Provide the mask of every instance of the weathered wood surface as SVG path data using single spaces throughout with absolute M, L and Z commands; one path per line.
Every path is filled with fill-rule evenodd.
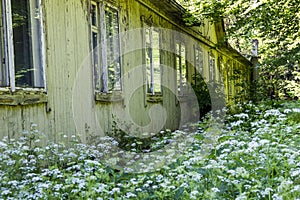
M 224 87 L 227 94 L 232 91 L 227 97 L 228 102 L 238 90 L 230 80 L 227 68 L 238 65 L 243 71 L 249 63 L 237 59 L 228 51 L 218 49 L 215 45 L 218 41 L 218 37 L 222 37 L 220 27 L 205 22 L 201 27 L 186 27 L 174 18 L 174 13 L 169 14 L 162 8 L 157 7 L 149 0 L 144 1 L 134 0 L 117 0 L 112 4 L 120 9 L 121 53 L 124 53 L 122 60 L 123 88 L 123 95 L 109 96 L 94 95 L 93 87 L 93 70 L 90 59 L 91 47 L 91 36 L 89 21 L 89 0 L 47 0 L 43 1 L 46 62 L 47 94 L 32 94 L 30 98 L 26 99 L 27 95 L 20 93 L 12 95 L 10 94 L 0 93 L 0 137 L 15 137 L 21 132 L 30 129 L 30 124 L 34 123 L 38 125 L 37 129 L 46 134 L 49 140 L 59 141 L 61 134 L 70 135 L 77 134 L 82 135 L 83 141 L 88 134 L 101 134 L 111 128 L 114 115 L 118 115 L 119 120 L 129 120 L 125 112 L 129 112 L 132 122 L 142 127 L 146 127 L 143 131 L 155 130 L 162 121 L 166 121 L 163 128 L 177 129 L 179 125 L 181 115 L 185 118 L 188 114 L 180 113 L 180 107 L 189 112 L 189 101 L 182 101 L 180 106 L 178 100 L 172 91 L 176 91 L 176 73 L 168 68 L 163 68 L 162 84 L 170 89 L 163 89 L 162 97 L 147 97 L 144 87 L 138 87 L 132 96 L 130 89 L 138 85 L 143 85 L 145 78 L 142 66 L 143 60 L 143 53 L 142 48 L 134 45 L 142 44 L 142 34 L 130 34 L 129 30 L 139 29 L 142 25 L 141 16 L 151 17 L 154 25 L 163 28 L 179 31 L 193 38 L 203 50 L 203 58 L 204 64 L 203 75 L 207 80 L 209 76 L 208 65 L 209 53 L 213 54 L 218 64 L 221 57 L 224 64 L 221 70 L 223 74 L 217 74 L 221 66 L 216 65 L 217 77 L 223 77 Z M 188 65 L 188 81 L 192 81 L 194 58 L 194 44 L 191 42 L 186 44 L 187 48 L 187 60 L 191 61 Z M 174 55 L 167 51 L 161 51 L 161 64 L 175 69 Z M 167 49 L 172 49 L 174 44 L 174 36 L 167 31 L 162 31 L 162 45 Z M 163 106 L 167 115 L 159 115 L 155 114 L 158 105 Z M 136 67 L 140 67 L 141 76 L 134 76 Z M 249 81 L 250 76 L 246 74 L 239 82 Z M 149 126 L 150 121 L 151 114 L 154 122 Z M 128 49 L 132 49 L 136 51 L 128 52 Z

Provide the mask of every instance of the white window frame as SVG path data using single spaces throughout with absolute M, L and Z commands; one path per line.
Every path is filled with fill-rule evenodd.
M 185 91 L 186 90 L 184 90 L 188 83 L 188 79 L 187 74 L 188 76 L 187 59 L 187 49 L 185 43 L 182 41 L 178 40 L 176 41 L 175 42 L 175 59 L 176 77 L 177 90 L 179 94 L 179 95 L 183 95 Z M 182 70 L 184 64 L 185 68 L 185 75 L 184 77 Z M 177 52 L 177 49 L 177 45 L 179 45 L 179 48 Z M 184 51 L 183 53 L 183 49 L 184 47 Z M 178 60 L 179 62 L 179 63 L 177 62 Z M 179 76 L 179 81 L 178 79 Z
M 5 88 L 9 88 L 11 92 L 15 92 L 17 89 L 30 90 L 35 89 L 42 90 L 47 88 L 46 83 L 46 76 L 45 69 L 46 63 L 45 59 L 44 36 L 44 28 L 42 16 L 43 16 L 42 5 L 42 0 L 29 0 L 30 6 L 30 24 L 35 24 L 33 20 L 38 20 L 37 26 L 38 24 L 39 28 L 30 26 L 32 33 L 31 41 L 32 49 L 32 57 L 34 69 L 37 67 L 42 71 L 42 78 L 36 73 L 34 76 L 34 86 L 39 82 L 44 86 L 38 87 L 35 86 L 27 88 L 20 87 L 16 87 L 15 66 L 14 57 L 14 43 L 12 21 L 12 11 L 11 0 L 3 0 L 2 3 L 2 10 L 1 8 L 2 13 L 3 33 L 4 58 L 5 62 L 6 74 L 6 86 L 0 88 L 1 89 Z M 39 64 L 37 64 L 37 59 L 39 59 Z M 33 71 L 36 72 L 36 70 Z
M 94 53 L 93 54 L 92 58 L 94 70 L 94 87 L 95 93 L 105 93 L 103 94 L 111 93 L 117 91 L 119 92 L 122 91 L 122 73 L 121 50 L 121 43 L 119 33 L 120 35 L 120 18 L 119 9 L 109 4 L 102 2 L 95 1 L 91 1 L 91 6 L 96 6 L 96 25 L 93 25 L 90 21 L 91 31 L 91 46 Z M 117 22 L 118 20 L 118 50 L 119 58 L 118 56 L 119 70 L 119 75 L 118 80 L 119 78 L 120 85 L 118 89 L 109 90 L 108 68 L 107 44 L 106 33 L 105 9 L 110 9 L 117 12 L 118 17 Z M 94 40 L 93 39 L 93 34 L 97 34 L 97 47 L 95 48 L 93 44 Z M 99 66 L 95 66 L 95 62 L 97 62 Z M 96 88 L 98 83 L 100 88 Z
M 159 94 L 158 95 L 162 94 L 162 77 L 161 60 L 161 56 L 160 47 L 161 43 L 160 42 L 161 38 L 160 34 L 161 36 L 160 30 L 158 30 L 154 27 L 151 25 L 146 24 L 148 23 L 144 23 L 143 26 L 144 28 L 143 32 L 143 36 L 144 44 L 143 42 L 144 50 L 144 62 L 146 74 L 146 93 L 148 94 L 155 95 Z M 158 34 L 158 46 L 153 46 L 153 32 L 157 32 Z M 158 50 L 159 52 L 159 62 L 158 67 L 156 64 L 155 66 L 154 50 Z M 160 82 L 158 83 L 155 82 L 155 68 L 156 68 L 159 67 L 159 70 Z M 150 52 L 151 50 L 150 57 L 149 66 L 146 65 L 148 65 L 147 60 L 147 49 L 148 47 Z M 147 44 L 146 31 L 147 28 L 149 31 L 149 44 Z M 150 76 L 150 82 L 148 79 L 148 66 L 150 70 L 149 72 Z M 149 87 L 148 81 L 151 85 Z M 150 88 L 150 92 L 148 89 Z

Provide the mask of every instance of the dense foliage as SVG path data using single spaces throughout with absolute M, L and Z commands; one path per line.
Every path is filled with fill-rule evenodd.
M 251 43 L 253 39 L 257 39 L 259 43 L 260 78 L 258 84 L 259 94 L 263 95 L 266 94 L 270 97 L 281 98 L 287 97 L 292 98 L 299 97 L 300 83 L 299 75 L 300 69 L 299 63 L 300 57 L 300 5 L 298 0 L 252 0 L 248 1 L 242 0 L 180 0 L 179 2 L 186 7 L 189 11 L 186 15 L 186 21 L 188 25 L 198 24 L 204 19 L 215 21 L 224 20 L 227 33 L 227 41 L 244 55 L 249 56 L 251 49 Z
M 251 103 L 240 104 L 229 110 L 222 127 L 217 132 L 211 122 L 216 120 L 213 113 L 207 115 L 206 120 L 197 125 L 198 129 L 194 135 L 195 140 L 188 150 L 171 164 L 153 172 L 134 174 L 116 170 L 106 165 L 97 158 L 102 153 L 97 146 L 81 144 L 74 135 L 72 139 L 73 145 L 67 147 L 64 142 L 42 145 L 39 139 L 42 135 L 34 128 L 17 140 L 6 138 L 0 142 L 0 199 L 296 199 L 300 197 L 300 103 L 276 103 L 272 102 L 261 104 L 257 106 Z M 164 143 L 171 138 L 161 137 L 160 140 L 154 140 L 153 149 Z M 112 138 L 106 137 L 104 141 L 119 144 Z M 130 145 L 133 149 L 139 145 Z M 101 147 L 107 143 L 101 142 Z M 211 134 L 213 128 L 213 132 L 218 134 Z M 204 152 L 209 152 L 205 156 Z

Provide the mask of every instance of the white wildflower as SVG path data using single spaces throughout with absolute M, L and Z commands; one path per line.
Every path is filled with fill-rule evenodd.
M 236 176 L 239 176 L 243 178 L 248 178 L 249 176 L 249 174 L 247 170 L 243 167 L 240 167 L 236 168 Z
M 218 188 L 214 187 L 210 189 L 212 190 L 211 191 L 215 193 L 220 192 L 220 190 Z
M 300 176 L 300 169 L 296 169 L 298 170 L 293 170 L 291 173 L 292 178 L 293 177 L 297 177 Z
M 263 139 L 259 141 L 259 144 L 262 146 L 269 143 L 270 141 L 266 139 Z
M 292 112 L 292 110 L 290 109 L 285 109 L 283 112 L 287 114 L 288 113 Z
M 156 178 L 156 182 L 158 182 L 158 183 L 162 182 L 163 178 L 163 175 L 159 174 Z
M 250 122 L 252 128 L 253 127 L 259 127 L 260 126 L 259 122 Z
M 196 190 L 192 190 L 194 191 L 191 191 L 190 196 L 191 199 L 198 199 L 197 195 L 200 193 Z
M 120 193 L 120 188 L 114 188 L 108 193 L 111 194 Z
M 138 180 L 137 182 L 136 178 L 132 178 L 131 180 L 130 178 L 130 182 L 134 185 L 138 184 Z
M 38 177 L 33 177 L 32 180 L 34 182 L 42 181 L 42 178 Z
M 252 148 L 256 148 L 260 146 L 260 144 L 255 141 L 252 141 L 248 143 L 248 147 L 254 149 Z
M 288 126 L 287 128 L 286 126 L 286 131 L 287 133 L 291 133 L 293 129 L 293 128 Z
M 274 190 L 271 188 L 265 188 L 265 190 L 260 193 L 264 196 L 270 195 L 269 194 Z
M 238 195 L 236 199 L 234 200 L 247 200 L 247 195 L 245 193 L 241 193 L 243 194 Z
M 289 189 L 290 187 L 293 183 L 291 180 L 283 180 L 279 186 L 278 189 L 279 192 L 283 192 L 289 190 L 291 189 Z
M 277 116 L 281 115 L 281 112 L 279 110 L 275 109 L 270 109 L 272 110 L 267 110 L 264 115 L 264 117 L 273 116 Z
M 102 193 L 107 186 L 108 185 L 106 185 L 102 183 L 101 182 L 98 186 L 98 188 L 96 188 L 96 192 L 98 193 Z
M 300 113 L 300 108 L 293 108 L 292 111 L 298 113 Z
M 272 199 L 275 200 L 283 200 L 283 197 L 278 195 L 278 193 L 277 195 L 276 193 L 272 195 Z
M 112 143 L 113 146 L 118 146 L 119 143 L 115 140 L 113 140 Z
M 189 188 L 189 185 L 185 182 L 181 184 L 180 187 L 187 188 Z
M 153 189 L 156 189 L 160 186 L 155 185 L 152 186 Z
M 295 185 L 293 190 L 296 191 L 300 191 L 300 185 Z
M 245 113 L 241 113 L 239 114 L 235 114 L 234 117 L 245 119 L 249 118 L 249 115 Z
M 241 125 L 244 121 L 240 120 L 237 121 L 233 122 L 229 125 L 231 125 L 233 127 Z
M 203 175 L 196 172 L 189 174 L 191 175 L 191 179 L 197 182 L 199 182 L 203 176 Z
M 131 192 L 127 192 L 125 196 L 125 198 L 129 198 L 136 197 L 136 195 Z
M 0 142 L 0 147 L 7 147 L 7 144 L 1 141 Z
M 2 195 L 4 196 L 10 194 L 12 192 L 8 189 L 6 189 L 2 191 L 1 194 Z
M 232 175 L 235 176 L 236 172 L 233 170 L 229 170 L 226 172 Z

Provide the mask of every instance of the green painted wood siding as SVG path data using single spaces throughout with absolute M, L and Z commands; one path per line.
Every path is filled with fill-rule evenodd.
M 209 82 L 209 53 L 213 54 L 216 60 L 215 68 L 219 70 L 218 59 L 222 59 L 224 63 L 237 63 L 240 69 L 246 72 L 251 65 L 242 59 L 236 60 L 231 52 L 216 48 L 219 27 L 205 22 L 204 26 L 188 28 L 174 18 L 162 8 L 156 6 L 150 1 L 128 0 L 122 1 L 118 0 L 112 1 L 110 4 L 119 10 L 121 41 L 122 84 L 123 90 L 117 97 L 106 95 L 101 95 L 95 101 L 93 69 L 91 55 L 92 49 L 90 23 L 90 0 L 43 0 L 45 46 L 47 89 L 47 95 L 46 100 L 28 105 L 12 105 L 6 104 L 0 99 L 0 137 L 16 137 L 22 131 L 29 130 L 31 124 L 38 124 L 37 129 L 46 134 L 49 140 L 59 141 L 63 134 L 70 136 L 74 134 L 80 134 L 84 142 L 89 135 L 98 135 L 110 130 L 116 115 L 119 121 L 131 121 L 139 126 L 144 127 L 141 131 L 155 131 L 161 128 L 177 129 L 181 123 L 190 120 L 191 107 L 188 100 L 176 98 L 172 91 L 176 91 L 176 74 L 174 70 L 175 62 L 173 51 L 161 50 L 161 64 L 170 68 L 162 68 L 162 84 L 170 89 L 163 88 L 161 96 L 150 96 L 146 94 L 145 87 L 139 87 L 132 95 L 130 89 L 145 82 L 143 63 L 143 53 L 142 46 L 135 46 L 144 42 L 141 32 L 132 30 L 143 28 L 142 17 L 150 19 L 154 26 L 162 28 L 160 37 L 162 48 L 172 50 L 174 46 L 174 37 L 169 30 L 178 31 L 193 39 L 185 41 L 188 64 L 187 62 L 188 81 L 191 82 L 194 71 L 194 46 L 196 42 L 203 50 L 203 75 Z M 229 80 L 226 66 L 219 75 L 216 71 L 216 77 L 224 77 L 226 94 L 230 93 L 228 87 L 235 87 Z M 166 115 L 158 114 L 159 105 L 165 109 Z M 160 127 L 161 121 L 165 121 L 164 126 Z M 239 81 L 248 81 L 247 77 Z M 0 97 L 4 97 L 5 93 L 0 93 Z M 127 111 L 130 115 L 131 119 L 126 115 Z M 141 76 L 135 76 L 138 72 Z M 232 98 L 227 97 L 228 101 Z

